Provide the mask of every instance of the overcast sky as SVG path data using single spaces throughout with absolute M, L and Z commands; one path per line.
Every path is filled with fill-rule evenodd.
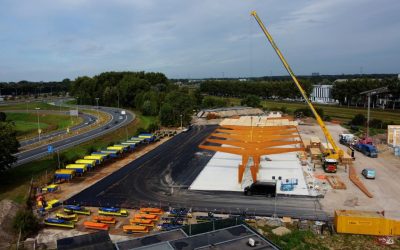
M 300 75 L 318 72 L 322 74 L 361 73 L 400 73 L 400 0 L 394 0 L 120 0 L 0 0 L 0 81 L 39 80 L 60 80 L 85 75 L 91 76 L 106 71 L 139 70 L 163 72 L 170 78 L 236 77 L 272 75 L 287 75 L 280 62 L 255 21 L 250 15 L 251 10 L 256 10 L 295 72 Z

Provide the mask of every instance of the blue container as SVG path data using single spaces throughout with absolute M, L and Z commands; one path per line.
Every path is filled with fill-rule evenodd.
M 394 151 L 395 156 L 400 156 L 400 147 L 396 147 L 395 146 Z

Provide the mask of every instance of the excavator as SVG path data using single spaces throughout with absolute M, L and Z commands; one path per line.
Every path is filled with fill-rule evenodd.
M 325 171 L 330 172 L 336 172 L 336 167 L 339 161 L 344 155 L 344 151 L 338 147 L 332 136 L 320 116 L 317 112 L 307 95 L 305 91 L 298 80 L 290 66 L 274 41 L 272 37 L 257 14 L 256 11 L 252 11 L 251 14 L 255 19 L 265 35 L 281 61 L 283 65 L 287 71 L 290 75 L 301 94 L 311 110 L 317 122 L 321 128 L 324 135 L 329 143 L 326 148 L 324 153 L 323 162 L 323 167 Z

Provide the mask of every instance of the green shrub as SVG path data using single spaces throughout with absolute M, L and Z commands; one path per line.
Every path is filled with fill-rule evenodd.
M 39 229 L 39 222 L 37 218 L 33 213 L 31 210 L 27 210 L 23 209 L 19 210 L 14 218 L 13 223 L 13 228 L 15 232 L 15 233 L 19 233 L 20 229 L 21 231 L 21 237 L 24 238 L 28 236 L 36 233 Z
M 366 119 L 366 117 L 362 114 L 356 114 L 351 121 L 351 124 L 354 125 L 365 125 Z

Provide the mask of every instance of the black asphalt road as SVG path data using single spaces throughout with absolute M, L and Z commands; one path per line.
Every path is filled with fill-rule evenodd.
M 52 146 L 54 151 L 63 150 L 74 146 L 97 137 L 113 131 L 129 123 L 136 118 L 133 113 L 126 111 L 126 115 L 120 116 L 122 109 L 107 107 L 100 107 L 100 110 L 110 114 L 112 118 L 109 122 L 101 127 L 95 129 L 90 131 L 55 142 L 51 143 L 47 145 L 41 146 L 31 150 L 18 153 L 15 155 L 18 159 L 14 167 L 27 163 L 34 160 L 39 159 L 49 154 L 48 149 L 48 145 Z M 96 110 L 96 107 L 90 106 L 79 106 L 79 108 L 90 109 Z
M 84 120 L 79 124 L 70 128 L 70 132 L 72 132 L 90 125 L 96 122 L 97 118 L 98 117 L 89 114 L 81 113 L 78 115 Z M 59 130 L 43 134 L 40 136 L 41 140 L 46 140 L 59 135 L 67 133 L 66 129 L 64 130 Z M 39 137 L 37 135 L 36 137 L 26 140 L 20 141 L 20 146 L 22 147 L 35 143 L 39 141 Z M 69 115 L 69 111 L 64 111 L 58 112 L 60 111 L 55 111 L 54 114 L 58 114 Z M 43 110 L 42 109 L 41 113 L 49 113 L 53 111 Z M 23 111 L 21 112 L 25 112 L 27 111 Z M 36 111 L 31 111 L 34 112 Z
M 274 198 L 258 197 L 249 197 L 237 192 L 192 191 L 187 188 L 213 155 L 213 152 L 200 150 L 198 146 L 217 126 L 195 126 L 186 133 L 181 133 L 163 144 L 83 191 L 67 200 L 67 204 L 79 203 L 88 206 L 117 206 L 131 208 L 150 205 L 157 206 L 185 207 L 191 208 L 195 211 L 212 211 L 238 214 L 243 213 L 268 216 L 275 214 L 279 216 L 289 216 L 297 218 L 320 220 L 328 220 L 327 216 L 321 209 L 320 203 L 314 198 L 305 198 L 283 197 Z

